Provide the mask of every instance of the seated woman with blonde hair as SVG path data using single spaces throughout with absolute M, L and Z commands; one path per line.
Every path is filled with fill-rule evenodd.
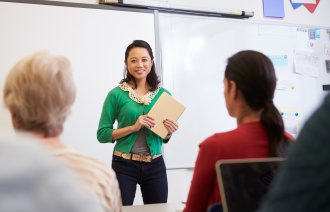
M 5 105 L 10 110 L 13 126 L 15 130 L 28 133 L 47 146 L 53 156 L 57 157 L 67 166 L 73 170 L 76 175 L 91 193 L 95 194 L 106 211 L 121 211 L 121 199 L 119 187 L 114 171 L 103 163 L 91 157 L 82 154 L 64 145 L 61 140 L 60 136 L 63 130 L 63 125 L 69 113 L 76 96 L 76 91 L 71 70 L 70 62 L 64 56 L 57 56 L 44 52 L 38 52 L 19 61 L 11 70 L 6 79 L 3 93 Z

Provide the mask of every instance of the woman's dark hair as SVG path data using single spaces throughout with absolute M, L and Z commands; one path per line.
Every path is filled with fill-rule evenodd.
M 261 116 L 261 123 L 265 128 L 270 143 L 269 148 L 270 156 L 275 157 L 280 156 L 282 150 L 286 149 L 288 141 L 285 137 L 284 130 L 284 124 L 281 115 L 273 103 L 274 92 L 276 85 L 276 77 L 274 67 L 270 59 L 260 52 L 249 50 L 241 51 L 235 54 L 228 59 L 228 63 L 225 70 L 225 76 L 228 81 L 233 81 L 237 84 L 237 88 L 241 91 L 248 105 L 254 110 L 258 110 L 263 109 Z
M 127 63 L 128 56 L 130 51 L 134 48 L 143 48 L 147 50 L 150 56 L 152 61 L 154 60 L 153 52 L 150 46 L 146 41 L 140 40 L 135 40 L 126 48 L 125 55 L 125 63 Z M 154 91 L 157 89 L 160 82 L 156 73 L 155 68 L 155 64 L 154 61 L 150 72 L 147 76 L 147 82 L 150 87 L 151 92 L 152 91 Z M 124 73 L 124 77 L 120 82 L 120 83 L 127 82 L 133 82 L 133 83 L 135 87 L 134 88 L 137 86 L 135 78 L 130 74 L 126 68 L 125 67 Z

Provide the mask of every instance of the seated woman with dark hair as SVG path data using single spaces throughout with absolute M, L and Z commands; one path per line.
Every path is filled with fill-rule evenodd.
M 258 158 L 283 156 L 290 140 L 294 140 L 291 136 L 285 133 L 283 121 L 279 112 L 273 103 L 274 92 L 276 85 L 276 79 L 274 67 L 270 59 L 260 52 L 248 50 L 239 52 L 228 59 L 228 63 L 225 70 L 224 81 L 224 95 L 227 109 L 230 116 L 235 117 L 237 121 L 237 128 L 227 132 L 217 133 L 211 136 L 201 143 L 195 166 L 193 177 L 186 205 L 184 211 L 206 211 L 208 207 L 221 201 L 215 169 L 216 160 L 225 159 Z

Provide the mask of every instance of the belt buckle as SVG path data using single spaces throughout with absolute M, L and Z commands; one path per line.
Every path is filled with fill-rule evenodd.
M 132 160 L 145 162 L 151 162 L 151 157 L 150 155 L 138 154 L 132 154 Z
M 149 155 L 142 155 L 142 161 L 145 162 L 151 162 L 151 156 Z
M 135 155 L 133 152 L 132 157 L 131 159 L 136 161 L 140 161 L 140 155 L 136 154 Z

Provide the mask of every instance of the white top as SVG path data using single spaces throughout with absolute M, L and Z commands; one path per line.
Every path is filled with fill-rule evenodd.
M 17 212 L 21 211 L 28 212 L 39 212 L 43 211 L 52 212 L 99 212 L 103 211 L 101 205 L 97 202 L 96 198 L 86 192 L 86 191 L 80 184 L 76 182 L 71 172 L 52 158 L 45 149 L 41 148 L 37 143 L 33 143 L 26 139 L 21 137 L 18 139 L 8 139 L 0 138 L 0 211 L 9 212 Z
M 122 204 L 121 200 L 121 196 L 118 182 L 114 171 L 104 163 L 86 155 L 84 155 L 73 149 L 68 147 L 62 147 L 64 148 L 53 149 L 52 152 L 53 155 L 63 161 L 67 166 L 73 170 L 79 179 L 87 188 L 90 192 L 97 196 L 97 197 L 102 203 L 107 212 L 114 212 L 121 211 Z

